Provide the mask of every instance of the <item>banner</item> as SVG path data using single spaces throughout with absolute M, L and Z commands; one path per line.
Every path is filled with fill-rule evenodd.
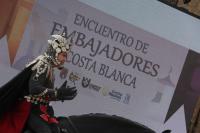
M 163 131 L 165 122 L 169 119 L 172 114 L 178 110 L 184 102 L 178 103 L 181 101 L 176 98 L 183 98 L 182 92 L 185 84 L 190 85 L 187 82 L 187 69 L 191 74 L 193 70 L 193 64 L 198 62 L 199 54 L 196 53 L 153 34 L 145 31 L 135 26 L 129 24 L 86 5 L 80 2 L 71 0 L 61 0 L 57 1 L 51 0 L 42 0 L 35 3 L 20 45 L 13 63 L 12 68 L 19 70 L 23 69 L 25 65 L 36 57 L 44 52 L 47 46 L 47 39 L 53 34 L 60 34 L 65 33 L 66 38 L 73 42 L 72 50 L 69 54 L 65 66 L 68 70 L 68 75 L 66 79 L 59 75 L 59 71 L 56 71 L 56 86 L 59 86 L 67 79 L 69 83 L 77 86 L 78 90 L 78 95 L 74 100 L 61 103 L 60 102 L 52 103 L 55 108 L 56 115 L 75 115 L 93 113 L 103 113 L 121 116 L 140 123 L 158 132 Z M 189 123 L 196 100 L 192 98 L 187 101 L 193 100 L 193 107 L 188 107 L 190 111 L 186 118 Z M 195 54 L 195 60 L 191 60 Z M 0 68 L 3 71 L 8 68 Z

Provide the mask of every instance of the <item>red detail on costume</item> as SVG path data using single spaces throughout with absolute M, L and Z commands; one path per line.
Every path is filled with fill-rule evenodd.
M 43 105 L 40 105 L 40 109 L 43 114 L 40 115 L 41 118 L 50 124 L 53 123 L 54 123 L 58 124 L 58 120 L 55 118 L 50 116 L 47 112 L 47 106 Z
M 21 101 L 16 104 L 16 106 L 15 106 L 10 110 L 6 112 L 3 116 L 3 117 L 0 121 L 0 132 L 13 133 L 21 133 L 24 127 L 26 121 L 29 115 L 31 107 L 31 104 L 27 102 L 24 100 L 25 101 Z
M 45 114 L 41 114 L 40 117 L 47 122 L 48 122 L 49 116 L 50 115 Z

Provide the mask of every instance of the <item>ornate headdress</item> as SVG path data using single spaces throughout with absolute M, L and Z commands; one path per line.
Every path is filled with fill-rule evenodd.
M 63 35 L 53 35 L 51 36 L 52 38 L 48 40 L 49 47 L 47 49 L 45 53 L 45 55 L 47 55 L 49 59 L 53 62 L 54 65 L 59 65 L 60 63 L 57 58 L 58 58 L 58 54 L 62 52 L 68 52 L 70 51 L 70 47 L 71 47 L 70 41 L 65 38 L 65 34 L 61 34 Z
M 37 71 L 35 76 L 34 79 L 37 80 L 39 76 L 47 70 L 48 71 L 50 70 L 50 66 L 47 64 L 57 65 L 61 68 L 63 66 L 59 66 L 62 64 L 58 59 L 58 54 L 62 52 L 64 52 L 68 53 L 70 50 L 71 45 L 69 41 L 65 38 L 65 34 L 61 34 L 63 35 L 52 35 L 52 38 L 48 40 L 48 43 L 49 45 L 47 49 L 44 54 L 39 56 L 35 59 L 26 65 L 26 67 L 28 67 L 33 64 L 36 64 L 30 69 Z

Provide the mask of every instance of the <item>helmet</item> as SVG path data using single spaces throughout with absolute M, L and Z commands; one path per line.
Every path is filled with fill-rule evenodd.
M 52 35 L 50 39 L 48 41 L 49 46 L 46 51 L 45 54 L 50 60 L 54 65 L 60 65 L 61 63 L 58 59 L 58 54 L 62 52 L 64 52 L 68 53 L 70 51 L 70 47 L 71 47 L 70 41 L 65 38 L 65 34 L 60 35 L 56 34 L 58 35 Z

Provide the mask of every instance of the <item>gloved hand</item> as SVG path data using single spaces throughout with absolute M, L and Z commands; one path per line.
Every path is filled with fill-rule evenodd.
M 71 87 L 67 86 L 66 88 L 67 81 L 65 81 L 57 91 L 57 98 L 60 100 L 70 100 L 74 99 L 77 94 L 77 90 L 75 86 L 73 87 Z

